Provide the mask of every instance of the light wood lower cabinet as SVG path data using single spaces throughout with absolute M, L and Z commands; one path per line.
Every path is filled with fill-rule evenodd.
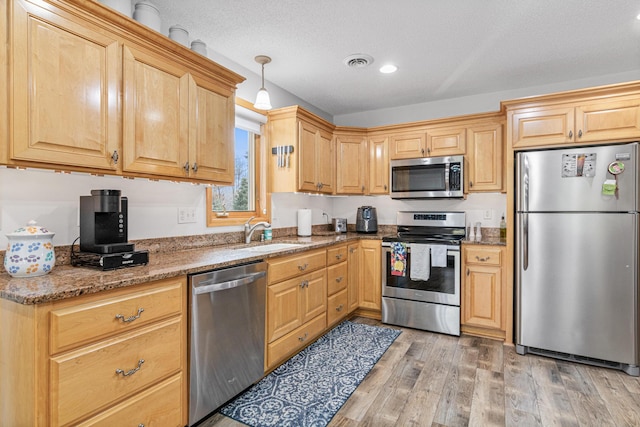
M 359 242 L 358 242 L 348 244 L 347 248 L 348 266 L 348 301 L 349 313 L 354 312 L 359 306 L 359 287 L 360 275 L 361 251 Z
M 382 291 L 381 286 L 381 240 L 374 240 L 365 239 L 360 241 L 360 253 L 359 290 L 358 294 L 359 300 L 359 308 L 357 312 L 359 315 L 381 319 L 382 298 L 381 295 Z
M 269 370 L 314 340 L 326 328 L 327 292 L 326 249 L 320 249 L 289 256 L 279 257 L 268 261 L 267 312 L 266 364 L 265 370 Z
M 327 286 L 328 290 L 327 311 L 327 325 L 329 328 L 345 318 L 349 312 L 348 301 L 349 272 L 348 267 L 348 253 L 347 244 L 333 246 L 327 250 Z
M 187 384 L 186 361 L 187 353 L 186 276 L 115 290 L 26 307 L 7 300 L 0 300 L 0 317 L 4 326 L 0 336 L 0 391 L 2 395 L 0 425 L 58 426 L 75 425 L 125 425 L 153 425 L 182 426 L 187 423 Z
M 463 260 L 462 267 L 463 277 L 461 330 L 466 333 L 504 339 L 506 332 L 506 286 L 504 282 L 503 265 L 506 251 L 506 247 L 482 245 L 463 245 Z

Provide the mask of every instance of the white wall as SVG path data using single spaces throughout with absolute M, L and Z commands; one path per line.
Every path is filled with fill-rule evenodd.
M 343 115 L 334 116 L 334 124 L 341 126 L 370 127 L 409 122 L 434 119 L 462 115 L 496 111 L 500 110 L 500 102 L 515 99 L 564 91 L 632 81 L 640 80 L 640 69 L 630 72 L 601 76 L 593 78 L 569 81 L 549 85 L 515 89 L 508 91 L 496 92 L 466 97 L 398 107 Z

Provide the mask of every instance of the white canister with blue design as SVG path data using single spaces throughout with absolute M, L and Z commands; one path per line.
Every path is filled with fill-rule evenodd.
M 52 239 L 55 234 L 43 227 L 37 225 L 36 221 L 30 220 L 26 226 L 19 228 L 12 233 L 7 234 L 8 242 L 7 248 L 4 259 L 4 267 L 8 274 L 14 277 L 33 277 L 45 275 L 51 271 L 55 265 L 55 254 Z

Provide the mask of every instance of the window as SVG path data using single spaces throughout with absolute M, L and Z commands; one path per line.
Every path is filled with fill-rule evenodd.
M 236 126 L 234 134 L 234 150 L 235 154 L 234 177 L 233 186 L 213 186 L 207 188 L 207 226 L 221 226 L 242 224 L 252 217 L 257 219 L 269 221 L 269 209 L 266 192 L 266 169 L 264 149 L 260 132 L 260 126 L 265 120 L 263 116 L 236 104 Z

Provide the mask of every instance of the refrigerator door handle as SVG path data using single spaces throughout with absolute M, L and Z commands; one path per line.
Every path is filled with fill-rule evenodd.
M 523 259 L 522 260 L 523 269 L 525 272 L 528 268 L 528 236 L 529 232 L 528 219 L 528 213 L 523 213 L 522 216 L 523 227 L 522 228 L 522 255 Z
M 522 207 L 524 212 L 529 212 L 529 197 L 530 187 L 529 189 L 530 181 L 529 176 L 530 172 L 529 167 L 529 160 L 527 155 L 523 153 L 522 158 L 522 165 L 523 163 L 522 172 L 522 177 L 523 203 Z

